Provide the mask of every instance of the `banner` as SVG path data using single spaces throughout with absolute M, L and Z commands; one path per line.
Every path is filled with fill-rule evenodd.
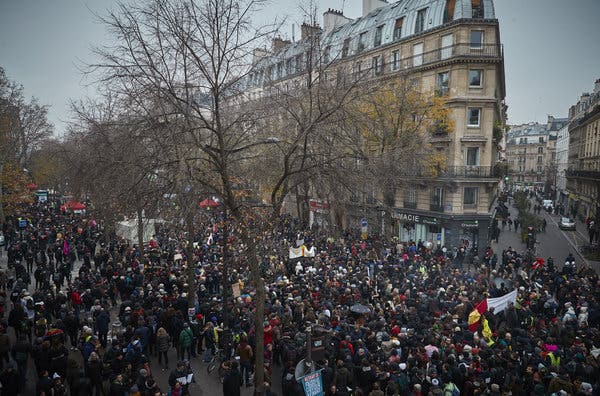
M 308 374 L 300 378 L 300 382 L 302 383 L 304 391 L 306 396 L 323 396 L 324 393 L 321 374 L 321 370 Z
M 301 246 L 296 248 L 294 247 L 290 247 L 289 250 L 289 257 L 290 259 L 294 259 L 304 257 L 315 257 L 316 255 L 316 249 L 314 246 L 309 249 L 304 245 Z
M 517 289 L 500 297 L 494 298 L 487 298 L 487 310 L 493 310 L 493 314 L 497 314 L 501 312 L 506 309 L 509 303 L 515 303 L 517 298 Z

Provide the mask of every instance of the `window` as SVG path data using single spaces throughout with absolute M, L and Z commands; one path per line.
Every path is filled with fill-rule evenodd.
M 327 64 L 328 63 L 330 62 L 330 57 L 331 47 L 329 46 L 327 46 L 324 51 L 323 56 L 323 62 Z
M 537 173 L 541 173 L 542 171 L 542 166 L 539 166 L 538 164 L 537 169 Z
M 443 96 L 443 95 L 448 94 L 447 93 L 449 89 L 449 72 L 441 72 L 443 73 L 438 73 L 437 78 L 437 91 L 438 95 Z
M 349 48 L 350 44 L 350 39 L 348 38 L 346 38 L 343 43 L 342 50 L 342 58 L 347 57 L 348 55 Z
M 391 59 L 391 68 L 393 71 L 401 69 L 400 68 L 400 54 L 399 50 L 396 50 L 392 52 Z
M 472 18 L 484 18 L 484 14 L 483 1 L 481 0 L 471 0 L 472 10 Z
M 453 20 L 454 11 L 456 0 L 447 0 L 446 2 L 446 6 L 444 12 L 443 24 L 449 22 Z
M 477 206 L 478 196 L 478 187 L 466 187 L 464 188 L 463 199 L 463 205 L 466 207 L 475 207 Z
M 469 166 L 478 166 L 479 164 L 479 148 L 477 147 L 467 147 L 466 150 L 466 165 Z
M 482 70 L 476 70 L 469 70 L 469 86 L 472 87 L 481 87 L 482 85 Z
M 355 77 L 358 78 L 362 77 L 363 71 L 363 66 L 361 61 L 357 61 L 354 67 Z
M 470 45 L 471 49 L 481 49 L 483 45 L 483 31 L 479 30 L 472 30 L 470 34 Z
M 401 18 L 396 19 L 394 27 L 393 38 L 395 41 L 400 39 L 402 34 L 402 30 L 403 22 L 404 18 L 403 17 Z
M 279 79 L 284 77 L 284 62 L 282 61 L 277 63 L 277 78 L 279 78 Z
M 440 208 L 444 204 L 443 200 L 444 194 L 443 187 L 433 187 L 432 192 L 432 196 L 431 201 L 432 205 L 440 206 Z
M 293 73 L 294 71 L 293 66 L 293 62 L 292 58 L 286 60 L 286 74 L 289 75 Z
M 537 159 L 537 163 L 539 164 L 543 162 L 543 156 L 538 156 Z
M 542 154 L 543 152 L 543 147 L 538 147 L 538 154 Z
M 414 45 L 413 46 L 413 66 L 418 66 L 422 65 L 423 61 L 423 43 L 419 43 Z
M 295 61 L 295 70 L 298 74 L 298 72 L 302 72 L 304 69 L 303 70 L 304 65 L 303 54 L 300 54 L 296 56 Z
M 372 71 L 374 75 L 378 75 L 382 74 L 383 70 L 383 57 L 381 56 L 376 56 L 372 58 Z
M 447 59 L 451 57 L 453 52 L 453 36 L 452 34 L 448 34 L 441 37 L 441 50 L 440 57 L 442 60 Z
M 479 108 L 468 108 L 468 124 L 466 125 L 473 127 L 479 127 L 480 125 L 480 115 L 481 109 Z
M 378 26 L 375 31 L 374 43 L 374 47 L 377 47 L 381 45 L 382 39 L 383 26 Z
M 539 143 L 544 143 L 544 137 L 539 137 Z
M 365 48 L 366 32 L 364 32 L 359 35 L 359 37 L 357 51 L 358 53 L 362 52 Z
M 417 13 L 415 24 L 415 34 L 421 33 L 424 29 L 425 25 L 425 20 L 426 16 L 427 8 L 420 10 Z

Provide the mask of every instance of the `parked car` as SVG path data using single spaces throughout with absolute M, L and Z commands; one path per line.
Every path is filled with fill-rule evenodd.
M 576 225 L 574 220 L 566 217 L 562 217 L 560 222 L 559 224 L 559 228 L 562 230 L 576 230 Z

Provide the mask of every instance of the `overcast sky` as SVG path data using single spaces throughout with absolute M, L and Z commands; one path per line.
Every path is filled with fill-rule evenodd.
M 509 107 L 509 123 L 515 124 L 533 121 L 545 121 L 547 115 L 566 116 L 569 106 L 575 103 L 582 92 L 591 91 L 595 80 L 600 77 L 600 0 L 495 0 L 496 15 L 500 22 L 501 41 L 504 45 L 507 97 L 506 101 Z M 4 67 L 9 77 L 23 84 L 27 95 L 38 97 L 42 103 L 51 105 L 50 118 L 55 125 L 58 133 L 62 133 L 69 115 L 68 107 L 69 99 L 78 99 L 92 93 L 83 80 L 79 66 L 94 60 L 89 47 L 108 41 L 104 27 L 97 22 L 94 12 L 102 14 L 114 4 L 116 0 L 0 0 L 0 65 Z M 273 0 L 263 15 L 264 21 L 285 16 L 290 23 L 302 23 L 297 0 Z M 360 16 L 362 0 L 317 0 L 321 12 L 329 7 L 339 9 L 343 6 L 345 15 L 353 18 Z M 288 23 L 285 35 L 291 37 L 291 29 Z M 296 25 L 296 38 L 299 30 Z

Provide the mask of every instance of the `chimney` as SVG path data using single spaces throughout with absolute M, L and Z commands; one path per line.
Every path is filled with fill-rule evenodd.
M 594 94 L 600 93 L 600 79 L 598 79 L 595 81 L 594 88 Z
M 301 39 L 303 40 L 309 37 L 313 37 L 318 35 L 321 31 L 321 28 L 317 25 L 313 26 L 306 23 L 301 24 Z
M 388 5 L 387 1 L 381 0 L 362 0 L 362 16 L 364 16 L 368 14 L 372 11 L 378 8 Z
M 254 65 L 263 58 L 269 55 L 269 51 L 264 48 L 255 48 L 253 51 L 253 57 L 252 64 Z
M 325 32 L 328 32 L 352 20 L 344 16 L 342 11 L 337 10 L 330 8 L 325 12 L 323 14 L 323 27 Z
M 289 40 L 285 40 L 278 36 L 279 37 L 274 37 L 272 40 L 272 53 L 276 53 L 285 48 L 286 48 L 291 45 L 291 41 Z

